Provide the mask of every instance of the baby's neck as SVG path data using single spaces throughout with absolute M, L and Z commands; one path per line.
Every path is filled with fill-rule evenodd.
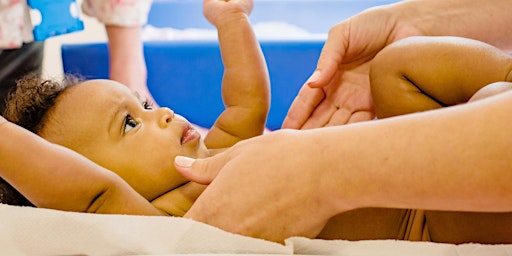
M 176 216 L 180 217 L 184 216 L 186 212 L 190 209 L 192 205 L 206 187 L 205 185 L 201 185 L 193 182 L 189 182 L 185 184 L 175 189 L 174 189 L 151 201 L 151 204 L 161 211 L 171 216 Z

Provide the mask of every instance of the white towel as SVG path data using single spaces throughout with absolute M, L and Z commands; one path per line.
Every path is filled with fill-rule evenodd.
M 0 204 L 0 255 L 118 255 L 183 254 L 219 253 L 244 254 L 293 254 L 291 247 L 263 240 L 233 234 L 205 224 L 184 218 L 152 216 L 138 216 L 95 214 L 78 213 L 36 208 L 11 206 Z
M 378 240 L 356 241 L 330 240 L 310 239 L 294 237 L 290 238 L 286 241 L 287 245 L 292 246 L 295 254 L 312 255 L 332 255 L 355 256 L 484 256 L 512 256 L 512 245 L 493 245 L 471 244 L 464 244 L 458 245 L 428 242 L 419 242 L 392 240 Z
M 11 206 L 0 204 L 0 255 L 128 255 L 203 254 L 267 254 L 288 255 L 292 254 L 311 255 L 384 256 L 390 255 L 397 256 L 460 256 L 465 255 L 512 256 L 512 245 L 492 245 L 470 244 L 456 245 L 425 242 L 415 242 L 388 240 L 353 241 L 309 239 L 296 237 L 287 239 L 285 245 L 258 239 L 233 234 L 208 225 L 184 218 L 94 214 L 78 213 L 36 208 Z

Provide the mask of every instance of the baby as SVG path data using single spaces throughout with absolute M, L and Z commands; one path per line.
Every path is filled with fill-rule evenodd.
M 147 102 L 121 84 L 110 80 L 91 80 L 82 82 L 72 78 L 60 83 L 53 81 L 41 81 L 37 76 L 29 77 L 19 82 L 15 91 L 10 95 L 4 117 L 9 120 L 39 135 L 46 140 L 73 150 L 117 174 L 164 215 L 182 216 L 202 190 L 202 185 L 190 183 L 174 169 L 174 157 L 180 155 L 198 158 L 209 156 L 244 139 L 262 134 L 269 108 L 269 79 L 265 61 L 258 42 L 253 32 L 248 18 L 253 6 L 253 0 L 224 1 L 220 0 L 204 0 L 204 15 L 217 28 L 222 58 L 225 67 L 222 85 L 222 96 L 226 108 L 220 115 L 203 140 L 199 132 L 183 117 L 174 113 L 170 108 L 154 108 Z M 41 183 L 41 189 L 52 189 L 46 187 Z M 117 209 L 110 209 L 112 213 Z
M 205 14 L 209 21 L 217 27 L 225 71 L 222 90 L 226 109 L 220 116 L 203 141 L 200 136 L 185 119 L 166 108 L 152 109 L 150 105 L 120 84 L 109 80 L 73 81 L 68 85 L 46 81 L 41 83 L 37 78 L 28 79 L 20 83 L 17 90 L 9 100 L 6 118 L 31 130 L 47 140 L 74 150 L 122 177 L 130 186 L 147 200 L 154 211 L 147 210 L 136 213 L 182 216 L 205 187 L 188 181 L 175 171 L 173 161 L 175 156 L 182 155 L 197 158 L 209 156 L 243 139 L 259 135 L 263 130 L 269 106 L 268 76 L 264 60 L 247 18 L 252 6 L 252 1 L 223 1 L 205 0 Z M 458 104 L 510 89 L 512 62 L 510 56 L 482 43 L 462 38 L 432 38 L 408 38 L 386 48 L 376 56 L 371 68 L 371 83 L 377 115 L 381 118 Z M 361 209 L 338 215 L 329 222 L 318 238 L 355 239 L 402 239 L 419 240 L 424 239 L 423 218 L 416 218 L 413 210 L 389 209 Z M 118 203 L 100 203 L 101 207 L 89 207 L 87 211 L 124 213 L 122 202 L 140 202 L 130 196 L 111 201 Z M 439 218 L 432 217 L 428 227 L 431 235 L 436 235 L 444 225 L 435 223 Z M 75 198 L 78 205 L 88 201 L 76 192 L 69 195 Z M 422 220 L 419 230 L 415 230 L 413 220 Z M 473 241 L 488 242 L 477 236 Z M 46 190 L 50 189 L 41 184 L 35 184 Z M 78 208 L 66 205 L 64 209 Z M 110 202 L 108 197 L 102 202 Z M 496 219 L 490 216 L 491 223 Z

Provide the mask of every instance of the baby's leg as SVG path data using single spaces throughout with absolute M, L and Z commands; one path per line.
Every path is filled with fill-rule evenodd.
M 470 102 L 486 98 L 495 95 L 511 90 L 512 90 L 512 82 L 495 82 L 484 87 L 479 90 L 472 96 L 468 102 Z
M 426 211 L 425 213 L 427 226 L 431 241 L 443 243 L 451 243 L 455 244 L 468 243 L 499 244 L 512 244 L 512 213 L 494 213 L 472 212 L 457 212 L 435 211 Z
M 419 218 L 415 210 L 378 208 L 363 208 L 357 209 L 343 213 L 331 218 L 317 238 L 326 239 L 361 240 L 384 239 L 398 239 L 421 240 L 422 238 L 424 219 L 422 214 Z
M 444 107 L 467 102 L 473 94 L 486 85 L 499 81 L 510 81 L 511 77 L 510 73 L 512 69 L 512 57 L 496 48 L 478 41 L 468 39 L 451 37 L 414 37 L 401 40 L 383 49 L 373 60 L 370 71 L 370 83 L 377 117 L 382 118 Z
M 379 119 L 384 118 L 428 110 L 440 108 L 444 106 L 441 102 L 439 102 L 420 88 L 411 78 L 409 74 L 405 74 L 402 65 L 407 65 L 405 61 L 399 55 L 400 47 L 388 47 L 379 53 L 372 62 L 370 73 L 370 81 L 371 89 L 376 115 Z

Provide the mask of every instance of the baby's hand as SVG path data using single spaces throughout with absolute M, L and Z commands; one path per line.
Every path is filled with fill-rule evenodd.
M 204 0 L 203 7 L 203 11 L 204 15 L 208 21 L 212 24 L 217 27 L 221 24 L 223 20 L 229 19 L 230 15 L 243 14 L 248 15 L 251 13 L 253 6 L 253 0 Z

